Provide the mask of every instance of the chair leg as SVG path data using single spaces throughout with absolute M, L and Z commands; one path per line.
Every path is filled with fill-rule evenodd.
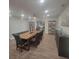
M 28 39 L 27 51 L 31 50 L 30 49 L 30 41 Z
M 19 47 L 20 52 L 23 52 L 23 47 L 21 47 L 23 46 Z
M 17 46 L 16 49 L 17 50 L 18 50 Z
M 23 51 L 20 47 L 19 50 L 21 53 Z
M 18 50 L 18 44 L 16 47 L 16 50 Z

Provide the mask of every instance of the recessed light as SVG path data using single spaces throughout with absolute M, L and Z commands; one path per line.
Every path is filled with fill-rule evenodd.
M 40 0 L 40 3 L 44 3 L 45 0 Z
M 45 13 L 48 13 L 48 10 L 45 10 Z
M 21 14 L 21 17 L 24 17 L 24 14 Z
M 34 20 L 36 20 L 36 17 L 33 17 Z
M 50 16 L 48 13 L 47 16 Z

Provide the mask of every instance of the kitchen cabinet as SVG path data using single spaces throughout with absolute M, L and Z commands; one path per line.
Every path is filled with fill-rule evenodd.
M 69 58 L 69 37 L 64 35 L 64 37 L 61 32 L 60 35 L 57 31 L 56 36 L 56 42 L 58 50 L 58 55 L 61 56 Z

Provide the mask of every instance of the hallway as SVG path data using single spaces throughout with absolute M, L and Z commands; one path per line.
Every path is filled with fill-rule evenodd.
M 15 40 L 10 40 L 10 59 L 65 59 L 67 58 L 60 57 L 58 56 L 56 44 L 55 39 L 55 35 L 50 35 L 44 34 L 43 38 L 39 46 L 38 47 L 38 48 L 31 47 L 30 51 L 23 51 L 21 54 L 20 52 L 16 50 Z

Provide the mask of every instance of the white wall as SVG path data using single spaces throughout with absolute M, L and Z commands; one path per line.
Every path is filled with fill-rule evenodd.
M 61 15 L 59 16 L 58 21 L 58 26 L 68 26 L 69 24 L 69 7 L 67 5 L 67 7 Z
M 28 24 L 28 20 L 19 18 L 19 19 L 15 17 L 10 17 L 9 20 L 9 38 L 12 39 L 13 38 L 12 34 L 15 33 L 16 33 L 29 30 Z
M 69 7 L 67 6 L 66 8 L 61 14 L 58 19 L 57 24 L 57 29 L 62 29 L 65 33 L 69 34 Z

